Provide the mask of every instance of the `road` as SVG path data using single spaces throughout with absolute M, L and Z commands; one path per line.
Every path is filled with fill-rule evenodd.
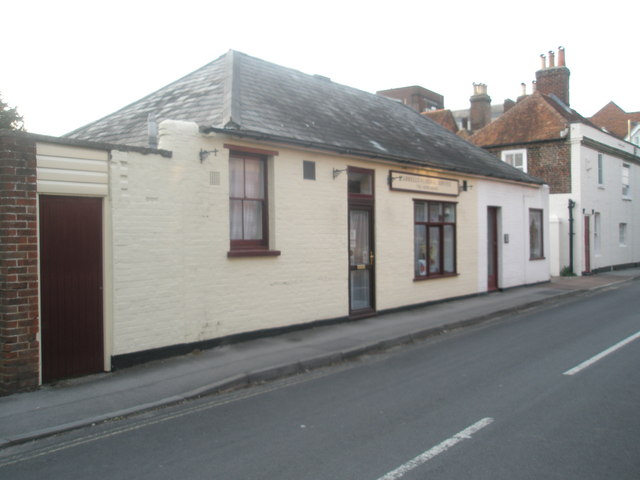
M 586 298 L 457 331 L 353 362 L 226 394 L 214 396 L 18 446 L 0 451 L 0 479 L 176 479 L 380 480 L 451 479 L 617 479 L 640 479 L 640 292 L 640 282 L 631 282 Z

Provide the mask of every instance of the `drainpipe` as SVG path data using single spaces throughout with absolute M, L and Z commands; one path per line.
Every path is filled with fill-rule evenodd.
M 575 202 L 569 198 L 568 202 L 569 216 L 569 261 L 569 265 L 570 273 L 572 274 L 574 273 L 573 256 L 573 245 L 574 227 L 573 223 L 574 221 L 573 214 L 573 210 L 575 207 Z

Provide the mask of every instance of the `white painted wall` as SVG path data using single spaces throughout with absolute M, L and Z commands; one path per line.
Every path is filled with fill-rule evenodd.
M 640 166 L 640 156 L 633 162 L 582 143 L 585 137 L 630 154 L 638 151 L 634 146 L 597 129 L 581 124 L 571 124 L 571 153 L 572 193 L 551 195 L 551 214 L 559 219 L 559 238 L 551 242 L 558 261 L 551 265 L 551 275 L 557 275 L 560 269 L 569 265 L 569 219 L 568 200 L 572 199 L 576 204 L 574 211 L 574 273 L 579 274 L 586 270 L 584 217 L 588 215 L 590 224 L 590 264 L 591 270 L 636 262 L 640 261 Z M 626 199 L 622 195 L 622 164 L 630 164 L 631 174 L 631 197 Z M 600 213 L 601 223 L 601 249 L 599 253 L 594 252 L 594 221 L 593 216 L 596 212 Z M 619 223 L 628 223 L 628 237 L 626 246 L 621 246 L 619 240 Z M 604 161 L 604 181 L 602 185 L 598 185 L 598 153 L 602 153 Z
M 347 173 L 333 179 L 333 168 L 342 170 L 349 166 L 375 169 L 376 298 L 378 311 L 485 291 L 478 287 L 482 247 L 478 239 L 479 225 L 486 224 L 486 210 L 478 207 L 479 188 L 461 193 L 457 198 L 389 190 L 387 183 L 388 170 L 401 168 L 337 155 L 299 150 L 284 146 L 251 143 L 217 134 L 202 136 L 194 123 L 167 121 L 160 124 L 159 147 L 173 152 L 172 158 L 113 150 L 110 170 L 113 219 L 113 275 L 114 281 L 113 334 L 115 355 L 214 338 L 239 333 L 346 316 L 349 312 L 348 289 Z M 229 247 L 228 150 L 225 143 L 278 151 L 278 155 L 269 160 L 271 248 L 282 253 L 277 257 L 227 258 Z M 457 276 L 423 281 L 413 281 L 413 200 L 417 198 L 457 202 Z M 526 220 L 522 209 L 545 204 L 546 193 L 526 187 L 489 182 L 482 190 L 484 205 L 498 197 L 502 202 L 512 238 L 506 253 L 505 287 L 548 279 L 539 271 L 546 262 L 530 265 L 522 273 L 522 236 L 515 233 Z M 303 160 L 316 161 L 316 180 L 303 180 Z M 200 162 L 199 149 L 218 150 Z
M 548 187 L 533 188 L 511 183 L 480 179 L 474 182 L 473 188 L 477 193 L 477 215 L 480 220 L 477 233 L 477 242 L 479 246 L 477 291 L 486 291 L 488 266 L 487 257 L 487 228 L 486 213 L 488 207 L 499 207 L 498 224 L 498 288 L 508 288 L 521 285 L 533 284 L 549 280 L 549 235 L 547 230 L 543 231 L 544 251 L 545 258 L 541 259 L 531 260 L 529 246 L 529 209 L 543 209 L 543 226 L 549 225 L 549 200 Z M 508 234 L 508 244 L 504 239 Z

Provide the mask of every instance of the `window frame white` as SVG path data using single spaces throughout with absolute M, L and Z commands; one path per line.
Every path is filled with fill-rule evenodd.
M 620 223 L 619 224 L 619 243 L 620 247 L 626 247 L 628 238 L 627 239 L 628 233 L 627 223 L 623 222 L 622 222 Z
M 621 172 L 622 176 L 621 180 L 622 182 L 622 194 L 623 198 L 627 199 L 631 199 L 631 168 L 630 164 L 623 163 Z
M 505 150 L 501 152 L 501 160 L 517 169 L 527 173 L 528 169 L 527 160 L 527 149 L 513 149 L 511 150 Z M 522 162 L 521 167 L 514 164 L 516 155 L 522 155 Z M 509 159 L 510 155 L 514 159 L 510 161 Z

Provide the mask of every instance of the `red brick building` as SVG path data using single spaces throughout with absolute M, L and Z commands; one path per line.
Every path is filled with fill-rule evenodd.
M 39 384 L 39 366 L 38 275 L 36 161 L 36 142 L 27 135 L 4 130 L 0 132 L 0 335 L 0 394 L 36 388 Z

